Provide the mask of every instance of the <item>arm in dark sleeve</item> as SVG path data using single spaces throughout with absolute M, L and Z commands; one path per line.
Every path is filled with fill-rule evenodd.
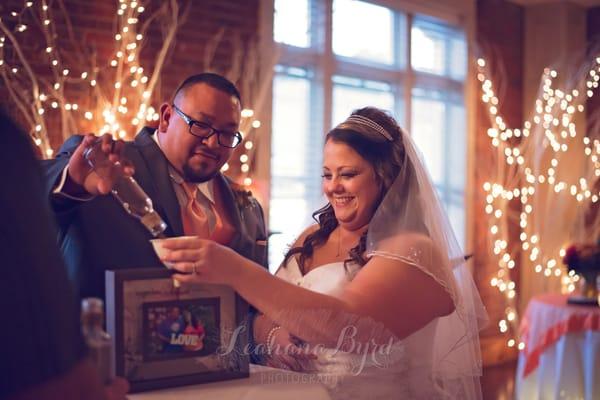
M 261 206 L 255 198 L 250 197 L 250 206 L 243 211 L 245 215 L 244 216 L 248 228 L 254 240 L 253 260 L 268 269 L 268 239 L 263 210 Z
M 57 184 L 64 169 L 67 165 L 71 156 L 83 139 L 83 136 L 79 135 L 74 135 L 69 138 L 60 148 L 55 158 L 51 160 L 42 160 L 41 163 L 44 174 L 45 187 L 44 189 L 49 195 L 52 194 Z
M 0 394 L 8 396 L 57 377 L 64 374 L 80 362 L 85 352 L 79 326 L 78 308 L 56 242 L 56 232 L 48 205 L 48 190 L 43 181 L 39 165 L 35 160 L 31 146 L 26 137 L 15 126 L 0 115 L 0 167 L 5 179 L 0 188 L 0 207 L 3 217 L 0 227 L 0 267 L 2 279 L 0 279 L 0 317 L 2 321 L 0 332 Z
M 50 206 L 61 229 L 65 229 L 69 224 L 73 214 L 82 201 L 59 194 L 55 193 L 55 190 L 63 178 L 63 174 L 69 162 L 70 158 L 83 139 L 83 135 L 74 135 L 69 138 L 61 147 L 54 159 L 40 161 L 44 177 L 44 194 Z

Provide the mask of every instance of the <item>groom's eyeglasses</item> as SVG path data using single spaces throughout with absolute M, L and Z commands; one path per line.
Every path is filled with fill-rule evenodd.
M 217 129 L 206 123 L 199 121 L 193 119 L 176 106 L 173 103 L 172 106 L 175 111 L 189 126 L 189 133 L 200 138 L 207 139 L 216 134 L 219 145 L 229 148 L 234 148 L 240 144 L 242 140 L 242 136 L 239 131 L 235 132 L 217 130 Z

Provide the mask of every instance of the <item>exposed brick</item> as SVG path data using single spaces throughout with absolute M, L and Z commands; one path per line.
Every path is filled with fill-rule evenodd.
M 524 13 L 522 7 L 509 2 L 498 0 L 479 0 L 477 4 L 477 24 L 476 33 L 478 44 L 489 66 L 493 68 L 491 72 L 496 84 L 501 84 L 501 89 L 496 90 L 502 94 L 499 105 L 499 112 L 510 126 L 520 126 L 523 120 L 522 107 L 523 74 L 522 70 L 523 60 L 523 44 Z M 489 284 L 497 269 L 497 261 L 491 253 L 491 244 L 487 221 L 488 217 L 484 210 L 486 204 L 484 193 L 481 189 L 484 182 L 488 181 L 495 168 L 493 152 L 486 133 L 491 124 L 487 113 L 482 103 L 478 102 L 476 113 L 475 166 L 476 164 L 474 199 L 475 210 L 474 221 L 481 221 L 474 226 L 475 248 L 474 262 L 475 266 L 474 275 L 483 300 L 488 310 L 491 322 L 482 335 L 494 336 L 498 334 L 498 321 L 504 317 L 506 303 L 503 295 Z M 512 243 L 518 243 L 518 235 L 515 229 L 510 229 L 509 234 Z M 518 284 L 518 267 L 513 270 L 512 278 Z
M 600 57 L 600 5 L 599 7 L 589 8 L 587 15 L 587 37 L 590 47 L 590 51 L 594 57 Z M 587 101 L 587 110 L 588 126 L 592 127 L 591 123 L 595 122 L 600 125 L 600 90 L 596 89 L 594 96 Z M 596 125 L 597 130 L 595 134 L 600 135 L 600 126 Z
M 153 106 L 158 107 L 162 101 L 168 100 L 175 88 L 185 77 L 202 71 L 206 43 L 221 29 L 225 29 L 224 42 L 234 35 L 242 38 L 242 43 L 246 44 L 258 35 L 258 0 L 205 0 L 201 1 L 180 2 L 181 12 L 189 4 L 185 21 L 179 26 L 174 45 L 164 65 L 159 83 L 153 95 Z M 58 44 L 72 74 L 77 77 L 90 63 L 88 57 L 95 55 L 99 66 L 103 69 L 102 78 L 111 77 L 112 70 L 103 68 L 108 65 L 116 47 L 114 38 L 117 18 L 117 3 L 104 1 L 94 2 L 87 0 L 64 0 L 65 7 L 68 12 L 74 36 L 87 54 L 81 54 L 70 41 L 65 18 L 58 6 L 58 2 L 52 2 L 53 22 Z M 29 29 L 19 37 L 22 48 L 39 79 L 53 81 L 48 57 L 44 50 L 46 45 L 39 29 L 29 23 Z M 154 22 L 147 33 L 140 56 L 141 64 L 147 73 L 151 72 L 163 41 L 159 20 Z M 63 141 L 57 112 L 47 107 L 47 123 L 50 133 L 50 141 L 55 149 Z M 221 58 L 214 63 L 216 72 L 225 72 L 231 63 L 231 43 L 221 43 L 214 56 Z M 6 23 L 11 23 L 10 10 L 20 11 L 23 6 L 23 0 L 4 0 L 0 5 L 0 15 Z M 20 122 L 24 121 L 8 95 L 4 82 L 0 78 L 0 102 Z M 66 91 L 70 100 L 82 105 L 94 100 L 85 98 L 86 89 L 75 85 L 66 85 Z M 151 0 L 145 6 L 146 10 L 140 17 L 140 24 L 164 3 L 160 0 Z M 8 43 L 4 49 L 8 66 L 14 64 L 16 59 Z M 83 120 L 78 129 L 84 129 L 86 125 Z M 111 85 L 112 81 L 103 82 L 99 80 L 100 84 Z

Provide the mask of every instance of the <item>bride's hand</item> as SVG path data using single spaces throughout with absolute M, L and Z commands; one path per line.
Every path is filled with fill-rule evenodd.
M 266 345 L 271 349 L 271 353 L 268 357 L 266 363 L 269 367 L 307 372 L 311 370 L 310 361 L 316 359 L 315 355 L 299 345 L 298 340 L 293 338 L 287 330 L 283 328 L 279 328 L 272 337 L 271 342 Z
M 180 272 L 173 275 L 175 279 L 181 282 L 206 283 L 223 284 L 233 286 L 233 281 L 238 275 L 238 271 L 244 258 L 229 248 L 221 245 L 211 240 L 206 240 L 198 238 L 187 238 L 170 238 L 165 240 L 163 246 L 167 250 L 161 259 L 162 262 L 168 263 L 176 270 Z

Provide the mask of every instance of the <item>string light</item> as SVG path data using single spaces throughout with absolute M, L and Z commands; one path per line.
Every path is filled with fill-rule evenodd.
M 251 109 L 243 109 L 241 112 L 241 117 L 244 118 L 250 118 L 254 115 L 254 111 Z
M 136 85 L 126 85 L 135 89 L 131 92 L 123 92 L 117 97 L 118 101 L 114 104 L 102 99 L 109 99 L 114 97 L 106 93 L 94 97 L 98 103 L 82 108 L 77 102 L 67 101 L 64 97 L 69 93 L 64 85 L 86 81 L 94 91 L 98 84 L 97 78 L 99 69 L 93 65 L 79 70 L 76 74 L 82 78 L 75 80 L 68 79 L 76 69 L 70 68 L 62 61 L 59 50 L 55 44 L 56 36 L 51 28 L 52 20 L 48 5 L 43 0 L 40 5 L 41 11 L 38 15 L 41 32 L 45 41 L 44 50 L 48 57 L 47 61 L 50 68 L 55 68 L 54 81 L 49 84 L 48 92 L 51 97 L 47 111 L 40 104 L 48 99 L 48 95 L 43 93 L 34 95 L 36 101 L 40 102 L 35 105 L 37 112 L 36 122 L 32 127 L 32 131 L 37 133 L 34 140 L 37 146 L 41 146 L 43 153 L 47 156 L 53 154 L 47 140 L 42 140 L 42 134 L 46 134 L 43 121 L 49 110 L 63 109 L 72 112 L 84 108 L 82 115 L 86 120 L 101 124 L 102 129 L 115 129 L 117 121 L 114 117 L 118 113 L 128 115 L 130 108 L 126 98 L 130 96 L 137 98 L 139 103 L 144 104 L 150 99 L 151 90 L 146 86 L 149 82 L 148 76 Z M 122 85 L 131 83 L 133 74 L 141 73 L 143 69 L 136 60 L 140 49 L 138 45 L 144 36 L 137 26 L 139 22 L 138 14 L 145 10 L 137 1 L 122 1 L 120 10 L 127 10 L 123 16 L 117 21 L 118 31 L 114 36 L 117 45 L 113 57 L 109 60 L 113 66 L 118 67 L 119 61 L 127 65 L 128 60 L 135 62 L 117 70 L 113 87 L 115 91 L 122 91 Z M 14 11 L 10 14 L 18 19 L 13 28 L 14 32 L 25 34 L 29 33 L 28 26 L 24 19 L 25 14 Z M 106 108 L 110 110 L 108 114 L 93 112 L 93 107 L 97 107 L 101 110 Z M 8 70 L 15 74 L 19 73 L 19 66 L 14 65 Z M 127 133 L 127 129 L 119 127 L 117 131 L 120 137 Z M 11 44 L 15 47 L 19 47 L 20 43 L 15 39 L 11 37 Z M 33 1 L 23 2 L 26 8 L 35 6 Z M 158 114 L 152 112 L 149 119 L 154 121 L 158 119 Z M 4 46 L 6 37 L 0 35 L 0 46 Z M 3 30 L 11 29 L 0 19 Z M 139 119 L 135 120 L 129 116 L 127 120 L 139 123 Z M 5 63 L 0 52 L 0 65 Z M 95 120 L 94 115 L 99 115 L 99 121 Z M 170 46 L 171 40 L 164 47 Z M 118 61 L 125 56 L 126 60 Z M 105 91 L 106 85 L 101 91 Z M 169 8 L 168 12 L 174 11 Z M 110 124 L 106 122 L 113 120 Z M 43 85 L 38 83 L 39 87 Z
M 43 37 L 43 47 L 46 60 L 54 77 L 42 94 L 34 94 L 35 100 L 36 120 L 30 132 L 35 143 L 47 157 L 51 157 L 54 153 L 47 140 L 44 119 L 57 110 L 62 110 L 61 118 L 78 118 L 87 122 L 84 127 L 100 134 L 111 133 L 116 137 L 123 138 L 141 128 L 145 122 L 157 122 L 161 116 L 150 104 L 154 88 L 157 84 L 156 76 L 162 67 L 162 62 L 156 62 L 159 66 L 147 73 L 140 64 L 139 56 L 145 36 L 140 25 L 140 15 L 147 10 L 138 0 L 119 0 L 117 7 L 117 17 L 115 29 L 112 36 L 114 49 L 99 67 L 95 64 L 87 65 L 80 63 L 69 65 L 61 55 L 61 50 L 56 41 L 53 18 L 46 1 L 42 0 L 40 13 L 30 13 L 39 19 L 36 25 L 40 26 Z M 240 128 L 243 133 L 243 153 L 239 153 L 239 169 L 244 186 L 251 186 L 254 180 L 250 177 L 252 154 L 256 145 L 251 139 L 254 130 L 261 128 L 261 121 L 255 118 L 255 111 L 249 107 L 241 111 L 242 122 Z M 81 93 L 80 86 L 74 91 L 70 90 L 72 85 L 83 85 L 83 89 L 88 89 L 93 95 L 89 96 L 94 102 L 80 104 L 69 97 L 70 93 Z M 18 18 L 13 30 L 24 35 L 32 33 L 21 14 L 14 12 L 14 16 Z M 177 29 L 176 10 L 170 8 L 167 12 L 173 12 L 173 24 L 167 29 L 172 33 Z M 11 65 L 9 70 L 16 75 L 19 71 L 19 65 Z M 172 38 L 162 44 L 166 51 L 172 44 Z M 231 172 L 232 164 L 225 164 L 221 170 Z M 27 0 L 26 7 L 34 7 L 36 3 Z M 4 46 L 5 38 L 0 35 L 0 46 Z M 4 60 L 0 51 L 0 65 L 4 64 Z M 16 47 L 20 44 L 15 40 L 12 44 Z M 110 71 L 107 75 L 101 68 Z M 47 100 L 48 106 L 41 106 Z M 44 87 L 42 82 L 39 86 Z
M 514 259 L 507 245 L 507 212 L 511 212 L 510 201 L 515 198 L 520 199 L 522 210 L 519 217 L 519 239 L 523 257 L 535 264 L 534 271 L 550 279 L 559 278 L 564 291 L 572 292 L 579 277 L 558 267 L 558 262 L 565 254 L 564 247 L 555 251 L 559 254 L 552 254 L 539 246 L 543 238 L 536 232 L 531 233 L 531 220 L 535 214 L 533 198 L 536 192 L 536 186 L 548 186 L 548 192 L 567 196 L 578 202 L 596 203 L 600 197 L 600 192 L 591 191 L 600 175 L 600 142 L 577 134 L 575 116 L 586 108 L 580 103 L 578 90 L 564 91 L 554 87 L 554 80 L 558 75 L 557 70 L 544 69 L 542 94 L 535 101 L 534 113 L 530 121 L 526 121 L 521 129 L 508 129 L 498 111 L 499 100 L 494 91 L 494 85 L 486 75 L 484 58 L 477 61 L 477 78 L 481 85 L 482 93 L 481 99 L 488 111 L 493 125 L 486 131 L 491 143 L 506 163 L 524 177 L 525 185 L 520 188 L 510 188 L 494 182 L 484 182 L 483 187 L 486 198 L 485 212 L 489 217 L 489 221 L 493 253 L 497 256 L 498 270 L 489 283 L 505 296 L 508 306 L 505 312 L 505 317 L 499 324 L 500 333 L 517 332 L 518 320 L 515 301 L 516 284 L 510 277 L 509 271 L 514 268 L 518 260 Z M 567 153 L 574 142 L 584 145 L 584 156 L 593 171 L 593 177 L 580 177 L 577 182 L 566 182 L 558 178 L 560 168 L 561 154 Z M 539 130 L 547 146 L 555 154 L 549 158 L 550 166 L 545 169 L 527 158 L 527 142 L 516 142 L 511 138 L 528 138 L 535 126 Z M 600 56 L 591 69 L 586 82 L 588 97 L 592 97 L 594 84 L 600 77 L 595 70 L 600 71 Z M 518 345 L 513 337 L 506 342 L 509 347 L 517 346 L 520 351 L 526 347 L 521 341 Z

